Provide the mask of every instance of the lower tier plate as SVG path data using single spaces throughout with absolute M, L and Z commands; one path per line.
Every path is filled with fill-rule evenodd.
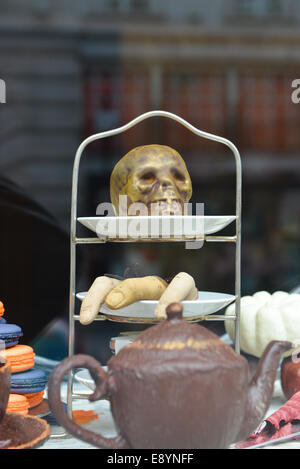
M 203 316 L 212 314 L 226 307 L 236 299 L 235 295 L 216 292 L 199 291 L 197 300 L 181 302 L 184 308 L 183 315 L 185 320 L 195 321 Z M 134 303 L 126 307 L 116 310 L 109 309 L 104 303 L 101 308 L 100 313 L 110 320 L 120 322 L 140 322 L 142 323 L 151 321 L 151 323 L 161 321 L 153 314 L 158 301 L 147 300 L 143 300 Z M 76 295 L 79 300 L 83 300 L 87 292 L 81 292 Z

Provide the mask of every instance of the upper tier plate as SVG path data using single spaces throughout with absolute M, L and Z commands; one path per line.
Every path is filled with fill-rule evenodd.
M 236 216 L 231 215 L 223 216 L 174 216 L 152 216 L 148 217 L 144 216 L 131 217 L 79 217 L 78 221 L 85 226 L 96 233 L 99 238 L 124 241 L 132 239 L 147 239 L 151 240 L 160 239 L 172 240 L 201 239 L 206 235 L 215 233 L 223 229 L 236 219 Z
M 199 291 L 197 300 L 191 301 L 182 301 L 183 309 L 183 315 L 186 320 L 195 321 L 202 316 L 212 314 L 227 306 L 235 300 L 235 296 L 228 294 L 215 292 Z M 122 321 L 122 319 L 127 322 L 145 322 L 149 321 L 153 322 L 157 322 L 160 320 L 154 316 L 154 311 L 158 301 L 148 300 L 143 300 L 134 303 L 126 307 L 116 310 L 112 310 L 107 307 L 105 302 L 101 308 L 101 313 L 105 315 L 109 319 L 116 321 Z M 78 299 L 82 301 L 86 294 L 86 292 L 81 292 L 76 295 Z

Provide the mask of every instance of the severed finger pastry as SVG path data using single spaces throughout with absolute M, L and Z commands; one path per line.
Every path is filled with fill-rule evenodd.
M 131 278 L 126 279 L 122 282 L 107 295 L 105 302 L 109 308 L 115 310 L 129 305 L 137 301 L 146 300 L 158 300 L 167 288 L 167 282 L 161 278 L 156 276 L 145 276 L 147 277 Z
M 196 299 L 196 291 L 197 291 L 193 277 L 188 274 L 184 272 L 179 272 L 172 280 L 165 291 L 160 298 L 154 313 L 156 317 L 162 318 L 166 317 L 166 309 L 169 304 L 175 302 L 180 302 L 184 300 L 191 300 Z
M 192 288 L 188 294 L 182 301 L 193 301 L 197 299 L 198 297 L 198 290 L 196 286 L 193 288 Z
M 112 290 L 122 282 L 118 279 L 105 276 L 101 276 L 96 278 L 86 295 L 82 303 L 80 311 L 80 323 L 84 325 L 90 324 L 95 318 L 98 314 L 101 307 L 104 302 L 106 297 L 109 293 Z

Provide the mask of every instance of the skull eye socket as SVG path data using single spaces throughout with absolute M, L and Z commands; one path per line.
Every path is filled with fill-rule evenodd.
M 154 182 L 155 178 L 155 174 L 153 172 L 149 171 L 150 172 L 147 172 L 140 177 L 141 181 L 146 184 L 152 184 Z
M 172 174 L 175 180 L 179 182 L 185 182 L 185 175 L 178 170 L 177 169 L 173 169 L 172 172 Z

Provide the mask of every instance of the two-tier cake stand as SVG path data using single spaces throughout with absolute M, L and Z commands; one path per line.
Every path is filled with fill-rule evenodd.
M 70 288 L 69 311 L 69 356 L 74 355 L 75 329 L 75 324 L 79 319 L 79 315 L 75 313 L 76 287 L 76 247 L 80 244 L 97 244 L 111 241 L 115 242 L 119 240 L 99 237 L 78 238 L 76 232 L 76 225 L 81 220 L 77 218 L 78 186 L 79 166 L 82 154 L 87 145 L 96 140 L 113 136 L 125 132 L 144 120 L 153 117 L 163 117 L 172 119 L 185 127 L 198 136 L 207 139 L 220 143 L 230 148 L 234 155 L 236 168 L 236 212 L 234 217 L 232 217 L 235 221 L 235 236 L 226 236 L 204 235 L 204 241 L 209 242 L 227 242 L 235 244 L 235 295 L 234 300 L 236 305 L 235 310 L 235 314 L 230 316 L 210 314 L 202 317 L 198 317 L 198 320 L 233 320 L 235 323 L 235 348 L 236 352 L 240 353 L 240 310 L 241 288 L 241 188 L 242 184 L 241 161 L 239 151 L 233 143 L 225 138 L 201 131 L 180 117 L 172 113 L 160 110 L 156 110 L 141 115 L 125 125 L 121 127 L 92 135 L 84 140 L 79 146 L 74 160 L 72 186 L 71 215 L 70 246 Z M 70 372 L 68 379 L 67 406 L 68 414 L 72 416 L 72 398 L 82 398 L 84 395 L 73 392 L 73 372 Z M 105 320 L 106 316 L 100 313 L 96 320 Z M 123 317 L 122 322 L 133 322 L 132 318 L 128 318 L 128 321 Z M 130 239 L 123 239 L 119 241 L 133 242 L 136 240 Z M 166 240 L 159 238 L 151 241 L 161 242 Z M 187 241 L 184 237 L 180 241 Z M 138 241 L 149 241 L 141 239 Z

